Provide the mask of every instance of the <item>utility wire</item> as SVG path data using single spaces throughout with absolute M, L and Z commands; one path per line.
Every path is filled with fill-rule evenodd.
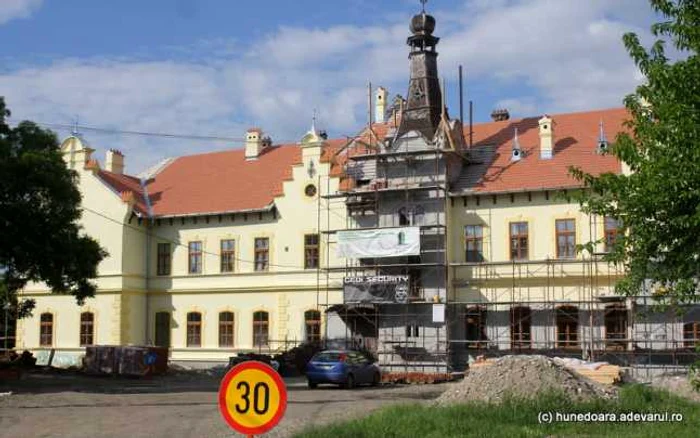
M 184 134 L 180 134 L 157 132 L 137 131 L 81 125 L 43 122 L 31 121 L 37 125 L 49 128 L 60 129 L 66 129 L 82 131 L 91 131 L 100 133 L 129 135 L 178 139 L 200 140 L 207 141 L 219 141 L 223 142 L 245 144 L 246 138 L 238 138 L 212 135 L 208 136 Z M 277 141 L 277 144 L 284 144 L 297 143 L 299 140 L 293 140 L 289 141 Z M 8 117 L 7 120 L 12 120 L 15 125 L 19 123 Z

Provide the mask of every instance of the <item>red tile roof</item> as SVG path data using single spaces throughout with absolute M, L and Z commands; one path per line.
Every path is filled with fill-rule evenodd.
M 146 215 L 148 212 L 148 208 L 139 179 L 128 175 L 114 173 L 101 169 L 97 172 L 97 176 L 101 179 L 115 191 L 116 191 L 124 201 L 125 193 L 129 192 L 133 193 L 135 202 L 134 207 L 140 214 Z
M 554 126 L 554 157 L 547 160 L 540 159 L 538 117 L 477 124 L 473 126 L 474 148 L 469 154 L 481 161 L 465 167 L 458 189 L 465 192 L 486 193 L 578 187 L 580 183 L 569 176 L 569 166 L 577 166 L 590 173 L 621 172 L 620 164 L 613 156 L 597 154 L 596 148 L 600 121 L 603 121 L 607 138 L 612 142 L 617 133 L 624 130 L 623 123 L 628 114 L 624 108 L 552 115 Z M 142 214 L 148 214 L 149 202 L 154 217 L 220 213 L 264 209 L 272 204 L 275 197 L 283 194 L 283 182 L 292 178 L 292 166 L 301 164 L 301 149 L 299 145 L 281 145 L 268 148 L 256 160 L 246 161 L 243 149 L 179 157 L 168 164 L 147 183 L 148 202 L 138 178 L 99 170 L 98 176 L 119 194 L 130 191 L 134 193 L 135 209 Z M 348 147 L 348 139 L 326 140 L 320 161 L 331 163 L 331 175 L 341 178 L 341 190 L 352 189 L 353 181 L 344 175 L 343 168 L 349 156 L 370 152 L 367 144 L 375 144 L 365 129 L 355 138 L 361 140 Z M 520 145 L 525 156 L 518 162 L 510 161 L 514 127 L 518 128 Z M 386 136 L 393 123 L 373 124 L 373 130 L 380 141 Z M 465 139 L 469 137 L 469 127 L 465 125 Z
M 569 166 L 579 166 L 583 171 L 596 175 L 609 172 L 617 173 L 621 172 L 620 162 L 611 155 L 602 155 L 597 152 L 597 143 L 599 132 L 599 124 L 602 119 L 606 136 L 610 142 L 614 141 L 617 134 L 625 129 L 623 123 L 629 117 L 625 108 L 616 108 L 596 111 L 550 115 L 554 124 L 554 140 L 553 157 L 549 159 L 540 159 L 539 121 L 540 117 L 534 117 L 473 125 L 473 142 L 476 155 L 481 148 L 492 148 L 493 154 L 481 154 L 488 160 L 481 175 L 476 175 L 472 185 L 468 189 L 478 192 L 502 192 L 506 191 L 580 187 L 581 183 L 570 176 Z M 511 161 L 511 153 L 514 130 L 517 126 L 519 141 L 524 155 L 520 161 Z M 469 138 L 469 127 L 465 126 L 465 138 Z
M 217 213 L 263 209 L 271 205 L 275 197 L 283 194 L 283 182 L 292 178 L 292 165 L 301 164 L 301 148 L 297 145 L 283 145 L 266 148 L 256 160 L 246 160 L 245 151 L 241 149 L 180 157 L 174 160 L 153 178 L 147 185 L 148 194 L 154 216 L 166 216 Z

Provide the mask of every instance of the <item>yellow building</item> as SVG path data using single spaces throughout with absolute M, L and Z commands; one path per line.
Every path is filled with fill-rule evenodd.
M 682 363 L 678 356 L 700 337 L 699 314 L 640 316 L 648 303 L 643 290 L 636 299 L 614 296 L 614 283 L 622 273 L 599 259 L 614 241 L 618 226 L 613 219 L 586 215 L 566 196 L 582 186 L 569 174 L 572 165 L 594 174 L 626 171 L 623 165 L 605 152 L 607 141 L 623 129 L 624 108 L 510 120 L 507 111 L 494 111 L 493 122 L 466 127 L 446 114 L 438 81 L 435 20 L 424 12 L 412 18 L 409 40 L 411 73 L 407 100 L 387 109 L 387 90 L 377 90 L 374 123 L 349 140 L 328 140 L 313 127 L 297 144 L 276 145 L 257 128 L 246 131 L 246 148 L 168 159 L 139 178 L 125 174 L 125 158 L 119 151 L 109 150 L 102 169 L 85 141 L 75 134 L 60 145 L 68 166 L 78 172 L 84 211 L 82 225 L 110 254 L 99 266 L 98 294 L 79 308 L 71 297 L 51 295 L 42 284 L 29 285 L 21 294 L 38 302 L 33 315 L 18 322 L 18 348 L 79 354 L 86 344 L 152 344 L 169 346 L 172 360 L 223 361 L 237 351 L 280 351 L 306 340 L 341 339 L 373 350 L 385 366 L 405 371 L 447 371 L 462 368 L 470 355 L 530 351 L 610 360 L 613 351 L 622 363 L 634 363 L 636 352 L 666 352 L 659 360 Z M 577 252 L 577 245 L 599 240 L 594 252 Z

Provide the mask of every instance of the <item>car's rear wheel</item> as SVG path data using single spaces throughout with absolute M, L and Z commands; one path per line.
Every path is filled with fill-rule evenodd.
M 351 374 L 350 373 L 347 377 L 344 387 L 347 389 L 353 389 L 355 386 L 355 380 L 353 375 Z
M 308 383 L 308 387 L 311 389 L 313 389 L 317 388 L 318 384 L 319 383 L 309 380 Z
M 376 372 L 373 376 L 372 382 L 372 386 L 379 386 L 381 382 L 381 376 L 379 372 Z

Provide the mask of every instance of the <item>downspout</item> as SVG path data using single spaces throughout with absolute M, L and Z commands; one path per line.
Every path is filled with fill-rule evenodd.
M 143 195 L 147 210 L 146 227 L 145 265 L 145 327 L 144 340 L 147 345 L 153 345 L 150 335 L 150 300 L 149 296 L 150 286 L 150 253 L 151 245 L 152 223 L 152 218 L 153 216 L 145 178 L 140 178 L 140 185 L 142 189 Z

